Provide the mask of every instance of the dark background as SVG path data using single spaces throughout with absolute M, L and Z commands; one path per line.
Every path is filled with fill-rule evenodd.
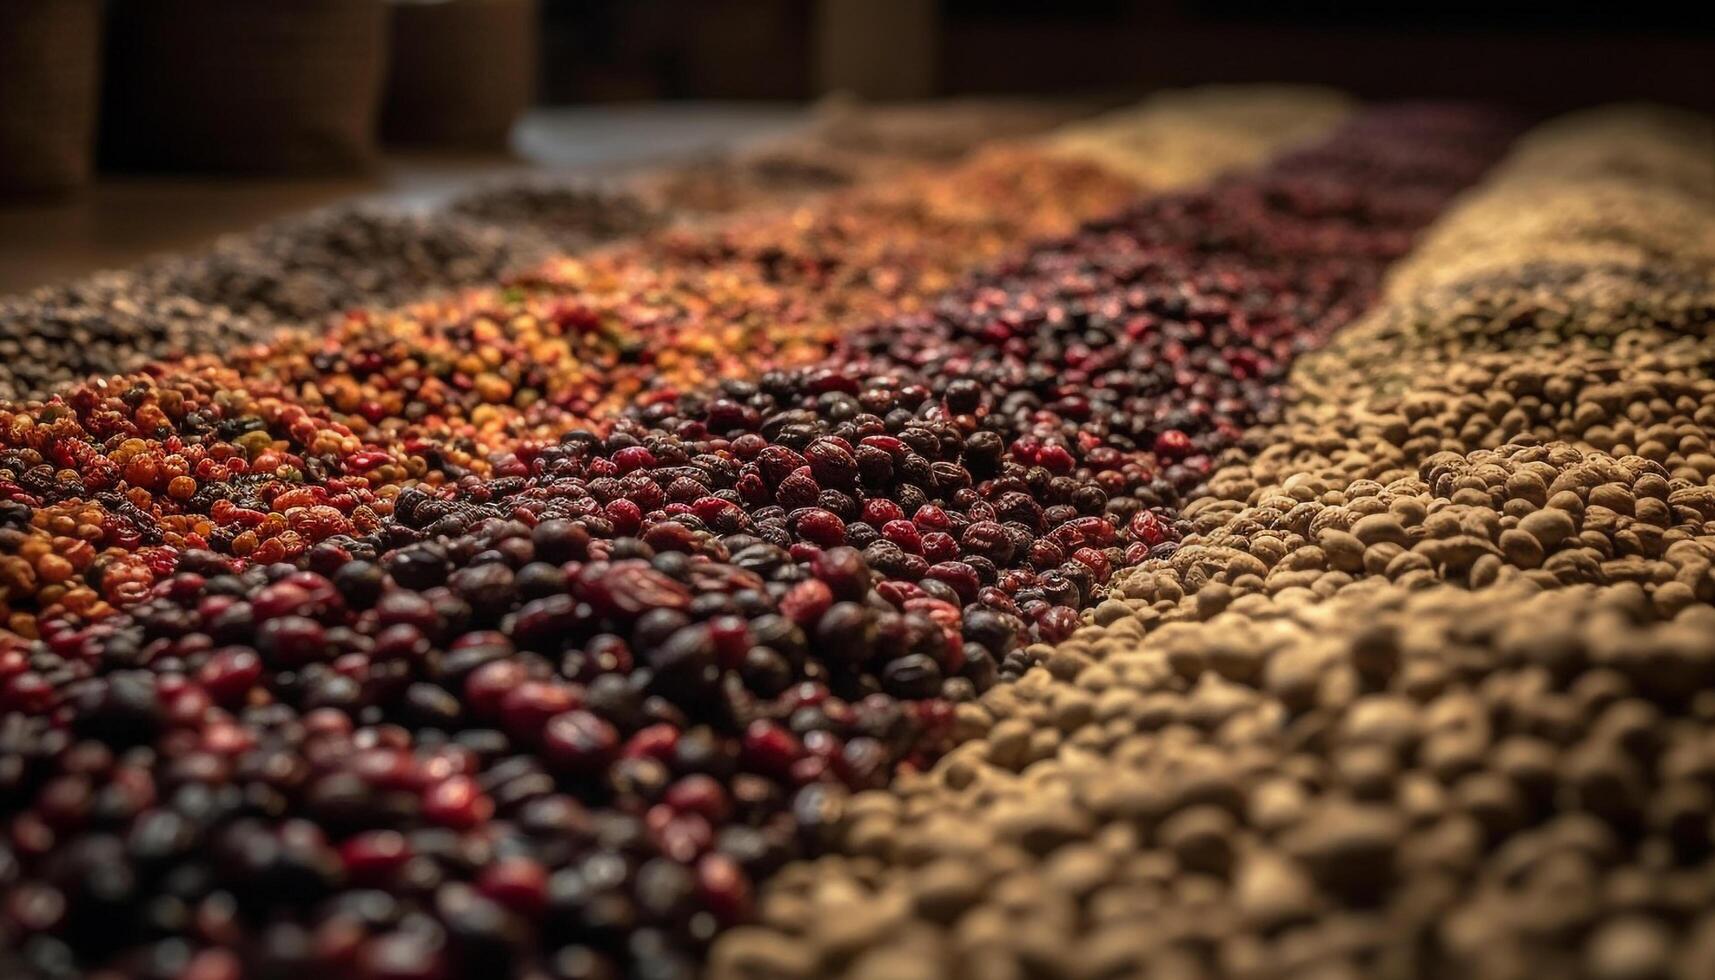
M 360 0 L 0 0 L 0 294 L 131 263 L 156 252 L 197 247 L 218 234 L 358 195 L 414 204 L 471 183 L 535 168 L 615 170 L 735 145 L 804 124 L 809 101 L 837 90 L 878 101 L 978 94 L 1072 96 L 1090 105 L 1119 104 L 1161 88 L 1221 82 L 1318 82 L 1367 98 L 1452 97 L 1504 103 L 1538 114 L 1636 98 L 1715 112 L 1715 3 L 1612 0 L 1602 3 L 1249 0 L 467 0 L 429 4 Z
M 1300 2 L 1261 0 L 938 0 L 922 49 L 931 52 L 929 69 L 907 94 L 925 96 L 983 93 L 1136 93 L 1159 87 L 1214 82 L 1323 82 L 1369 98 L 1470 96 L 1549 111 L 1618 99 L 1649 99 L 1705 109 L 1715 108 L 1715 4 L 1611 3 Z M 818 3 L 807 0 L 544 0 L 541 97 L 548 104 L 643 98 L 810 98 L 841 86 L 821 69 L 830 40 L 818 35 Z M 876 10 L 913 4 L 871 0 Z M 869 57 L 893 56 L 891 47 Z

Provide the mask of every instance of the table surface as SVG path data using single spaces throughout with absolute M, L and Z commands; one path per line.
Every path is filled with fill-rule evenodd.
M 0 296 L 99 270 L 130 265 L 154 254 L 195 248 L 222 234 L 242 230 L 284 215 L 342 201 L 369 200 L 405 207 L 426 207 L 474 183 L 510 174 L 539 173 L 602 175 L 693 156 L 777 136 L 805 124 L 809 111 L 796 105 L 703 102 L 536 109 L 515 127 L 511 154 L 390 153 L 377 173 L 369 178 L 293 179 L 165 175 L 103 175 L 97 183 L 68 200 L 0 202 Z

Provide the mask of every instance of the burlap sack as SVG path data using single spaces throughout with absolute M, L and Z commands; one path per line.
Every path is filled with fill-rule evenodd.
M 136 167 L 286 173 L 350 172 L 367 168 L 376 160 L 376 121 L 386 65 L 386 11 L 382 0 L 113 0 L 110 6 L 109 63 L 104 114 L 104 154 L 118 164 Z
M 482 148 L 504 147 L 513 124 L 534 98 L 537 61 L 537 5 L 535 0 L 395 0 L 391 5 L 391 63 L 383 119 L 383 134 L 389 142 Z
M 0 193 L 60 192 L 84 184 L 91 175 L 99 84 L 101 36 L 101 0 L 0 0 Z

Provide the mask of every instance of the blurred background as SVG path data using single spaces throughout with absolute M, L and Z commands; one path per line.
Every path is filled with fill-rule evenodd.
M 1703 4 L 1405 0 L 1358 2 L 1319 0 L 754 0 L 561 0 L 545 9 L 543 95 L 549 101 L 625 98 L 805 98 L 843 88 L 878 97 L 917 97 L 977 93 L 1124 92 L 1207 82 L 1318 82 L 1374 98 L 1432 96 L 1501 100 L 1548 111 L 1619 98 L 1668 100 L 1707 109 L 1715 100 L 1715 6 Z
M 423 201 L 474 180 L 531 168 L 597 173 L 717 150 L 801 125 L 816 100 L 832 96 L 887 102 L 995 93 L 1115 104 L 1163 88 L 1213 82 L 1316 82 L 1369 98 L 1476 98 L 1545 113 L 1614 99 L 1644 99 L 1715 110 L 1715 5 L 1682 3 L 1285 2 L 1281 0 L 319 0 L 0 0 L 0 293 L 127 261 L 307 207 L 361 195 Z

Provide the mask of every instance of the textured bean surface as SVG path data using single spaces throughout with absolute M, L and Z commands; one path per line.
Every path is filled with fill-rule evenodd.
M 623 407 L 725 378 L 815 361 L 840 334 L 890 313 L 921 307 L 968 269 L 1035 235 L 1067 232 L 1081 219 L 1116 208 L 1135 194 L 1134 184 L 1087 164 L 997 148 L 957 167 L 840 193 L 804 208 L 735 216 L 731 221 L 656 234 L 603 253 L 551 262 L 523 286 L 482 290 L 397 311 L 352 314 L 321 334 L 286 332 L 269 344 L 72 387 L 54 401 L 2 407 L 14 500 L 36 510 L 15 520 L 27 537 L 5 549 L 48 569 L 13 576 L 4 593 L 13 628 L 30 633 L 40 607 L 92 616 L 144 594 L 178 548 L 211 546 L 255 562 L 289 560 L 329 534 L 372 531 L 401 487 L 487 477 L 578 427 L 604 425 Z
M 1118 110 L 1050 136 L 1047 141 L 1053 151 L 1100 162 L 1149 186 L 1175 186 L 1202 181 L 1211 170 L 1223 171 L 1252 166 L 1274 154 L 1280 145 L 1315 140 L 1328 125 L 1351 110 L 1351 102 L 1341 94 L 1311 87 L 1279 87 L 1261 92 L 1249 87 L 1212 87 L 1164 92 L 1134 107 Z
M 905 110 L 832 104 L 816 113 L 808 131 L 712 164 L 704 159 L 611 183 L 523 178 L 478 189 L 424 216 L 364 205 L 336 207 L 223 238 L 200 254 L 154 261 L 134 270 L 107 272 L 0 300 L 0 399 L 43 396 L 88 376 L 131 371 L 151 361 L 205 352 L 223 353 L 266 338 L 285 326 L 320 327 L 325 317 L 356 308 L 387 307 L 428 295 L 496 281 L 540 264 L 557 250 L 577 250 L 658 227 L 672 220 L 776 203 L 801 195 L 909 172 L 926 161 L 953 160 L 985 139 L 1028 134 L 1085 113 L 1081 106 L 999 102 Z
M 1171 545 L 1173 501 L 1272 401 L 1292 352 L 1358 314 L 1414 231 L 1494 154 L 1507 128 L 1479 113 L 1382 111 L 1261 175 L 1147 203 L 1080 229 L 1080 220 L 1135 198 L 1134 184 L 1087 164 L 1016 149 L 985 151 L 958 168 L 845 191 L 801 208 L 658 233 L 598 255 L 553 264 L 522 284 L 396 311 L 349 314 L 322 340 L 298 332 L 224 358 L 162 364 L 5 409 L 4 579 L 13 629 L 0 656 L 0 771 L 7 828 L 0 947 L 26 974 L 670 977 L 689 976 L 718 931 L 753 917 L 753 883 L 816 844 L 847 794 L 929 766 L 952 742 L 958 705 L 1029 666 L 1011 655 L 1021 640 L 1064 638 L 1116 568 Z M 1357 197 L 1344 183 L 1388 174 L 1400 142 L 1449 143 L 1457 152 Z M 1018 256 L 948 293 L 962 272 L 1011 250 Z M 1097 354 L 1130 328 L 1138 351 L 1128 362 Z
M 1163 625 L 1144 646 L 1134 630 L 1093 628 L 1056 648 L 1045 669 L 995 693 L 961 719 L 979 734 L 926 775 L 901 779 L 892 792 L 856 795 L 830 835 L 843 856 L 782 870 L 764 895 L 761 927 L 734 930 L 715 948 L 712 977 L 1484 976 L 1700 977 L 1713 967 L 1708 766 L 1709 684 L 1715 664 L 1715 613 L 1701 604 L 1664 618 L 1635 584 L 1543 590 L 1522 580 L 1480 592 L 1369 581 L 1321 603 L 1290 593 L 1253 595 L 1204 621 Z
M 1393 271 L 1385 303 L 1292 368 L 1280 420 L 1249 432 L 1182 509 L 1180 546 L 1116 576 L 1110 593 L 1065 642 L 1027 646 L 1028 673 L 958 709 L 954 736 L 969 739 L 929 771 L 853 797 L 827 836 L 832 857 L 783 869 L 763 891 L 759 926 L 732 931 L 713 950 L 716 977 L 1480 976 L 1699 977 L 1711 970 L 1711 825 L 1692 800 L 1710 796 L 1695 758 L 1709 739 L 1715 500 L 1707 223 L 1700 220 L 1715 174 L 1707 120 L 1630 108 L 1582 114 L 1539 128 Z

